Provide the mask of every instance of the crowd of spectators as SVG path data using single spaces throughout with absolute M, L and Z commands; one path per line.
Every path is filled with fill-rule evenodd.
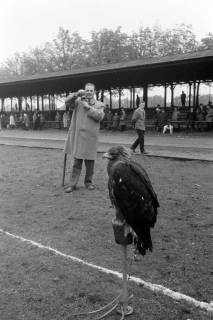
M 210 100 L 206 106 L 202 104 L 195 108 L 191 107 L 188 111 L 184 111 L 184 113 L 183 113 L 176 107 L 174 107 L 172 114 L 168 112 L 166 112 L 164 108 L 160 107 L 160 105 L 156 105 L 158 106 L 155 108 L 155 114 L 154 119 L 155 129 L 156 131 L 166 133 L 168 130 L 172 135 L 173 131 L 173 123 L 177 123 L 180 121 L 186 122 L 187 128 L 189 128 L 193 129 L 196 122 L 197 122 L 197 127 L 199 130 L 199 122 L 203 122 L 205 125 L 205 121 L 206 123 L 213 122 L 213 105 L 211 101 Z M 185 115 L 185 119 L 181 118 Z
M 195 120 L 200 121 L 205 121 L 209 122 L 213 121 L 213 105 L 211 101 L 209 101 L 207 105 L 200 104 L 195 110 Z
M 71 119 L 71 114 L 69 110 L 63 111 L 45 112 L 34 110 L 35 111 L 9 112 L 0 112 L 0 129 L 5 128 L 11 129 L 16 128 L 21 128 L 25 130 L 42 130 L 47 122 L 55 122 L 55 128 L 62 129 L 66 129 L 69 127 Z M 209 123 L 213 122 L 213 105 L 210 100 L 207 105 L 200 104 L 197 108 L 192 107 L 184 111 L 186 116 L 184 120 L 182 119 L 183 113 L 180 108 L 174 107 L 172 113 L 158 104 L 156 108 L 152 108 L 152 115 L 151 119 L 153 122 L 155 131 L 164 133 L 168 132 L 172 135 L 173 131 L 173 123 L 180 121 L 185 121 L 188 127 L 194 128 L 195 122 L 199 130 L 199 122 Z M 123 108 L 116 110 L 111 110 L 107 104 L 104 111 L 105 115 L 103 120 L 101 123 L 101 129 L 105 129 L 123 131 L 127 129 L 129 123 L 131 123 L 131 113 Z
M 107 129 L 115 131 L 118 130 L 122 131 L 126 130 L 126 126 L 127 116 L 126 112 L 124 108 L 121 108 L 120 110 L 113 113 L 110 109 L 108 105 L 106 105 L 104 112 L 104 116 L 103 120 L 101 124 L 101 128 L 103 129 Z
M 25 111 L 19 112 L 15 111 L 9 112 L 0 112 L 0 130 L 3 129 L 8 129 L 21 128 L 25 130 L 39 130 L 43 129 L 48 122 L 56 122 L 56 128 L 60 129 L 64 128 L 65 129 L 69 127 L 70 122 L 71 118 L 70 113 L 69 111 L 61 112 L 63 111 L 57 112 L 59 111 L 53 112 L 44 112 L 36 110 L 32 111 Z

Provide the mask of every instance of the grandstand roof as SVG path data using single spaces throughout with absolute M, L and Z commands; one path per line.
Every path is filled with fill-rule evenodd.
M 145 85 L 163 85 L 173 83 L 179 83 L 200 80 L 207 81 L 213 80 L 213 50 L 206 50 L 189 53 L 160 57 L 145 58 L 138 60 L 117 63 L 76 69 L 69 71 L 64 71 L 32 75 L 32 76 L 0 81 L 0 97 L 40 95 L 51 93 L 62 93 L 68 91 L 75 91 L 82 87 L 87 82 L 91 82 L 95 83 L 96 87 L 100 89 L 105 89 L 121 87 L 125 88 L 133 86 L 138 87 L 142 87 Z

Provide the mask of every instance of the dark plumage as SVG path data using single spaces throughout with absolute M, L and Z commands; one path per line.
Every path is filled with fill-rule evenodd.
M 153 228 L 155 224 L 157 216 L 157 208 L 159 207 L 159 203 L 148 176 L 143 167 L 138 163 L 132 160 L 130 154 L 127 149 L 122 146 L 117 146 L 109 149 L 109 151 L 102 156 L 109 159 L 107 170 L 109 177 L 108 183 L 109 195 L 112 203 L 116 208 L 118 215 L 121 214 L 125 220 L 131 227 L 136 234 L 135 243 L 138 250 L 144 256 L 147 250 L 152 251 L 152 243 L 150 231 L 151 226 Z

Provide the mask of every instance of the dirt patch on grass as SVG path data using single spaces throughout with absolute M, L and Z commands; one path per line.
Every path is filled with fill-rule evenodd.
M 60 150 L 48 150 L 1 146 L 0 179 L 0 228 L 23 237 L 36 241 L 66 253 L 110 269 L 122 271 L 120 246 L 115 245 L 111 223 L 115 211 L 110 206 L 107 188 L 106 162 L 99 156 L 96 166 L 95 182 L 98 188 L 91 192 L 84 188 L 82 175 L 78 190 L 72 194 L 65 194 L 61 186 L 63 155 Z M 141 161 L 148 172 L 161 204 L 157 225 L 152 232 L 154 248 L 154 252 L 131 264 L 130 273 L 149 281 L 163 285 L 171 289 L 191 296 L 198 300 L 209 302 L 213 300 L 212 293 L 212 230 L 213 224 L 212 217 L 213 201 L 212 180 L 213 164 L 196 161 L 181 161 L 135 156 L 136 161 Z M 65 319 L 74 311 L 94 309 L 104 304 L 118 294 L 122 283 L 115 278 L 62 258 L 50 252 L 36 248 L 0 233 L 1 258 L 0 263 L 0 283 L 1 287 L 0 300 L 0 320 L 32 320 Z M 176 303 L 170 298 L 155 294 L 130 283 L 130 291 L 136 294 L 132 302 L 135 312 L 132 319 L 210 319 L 210 316 L 183 303 Z M 119 319 L 115 314 L 108 319 Z M 67 178 L 71 169 L 68 165 Z M 128 256 L 132 256 L 131 247 Z

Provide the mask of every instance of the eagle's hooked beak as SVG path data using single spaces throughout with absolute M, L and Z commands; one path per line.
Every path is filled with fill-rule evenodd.
M 112 156 L 107 152 L 103 154 L 102 158 L 112 159 Z

